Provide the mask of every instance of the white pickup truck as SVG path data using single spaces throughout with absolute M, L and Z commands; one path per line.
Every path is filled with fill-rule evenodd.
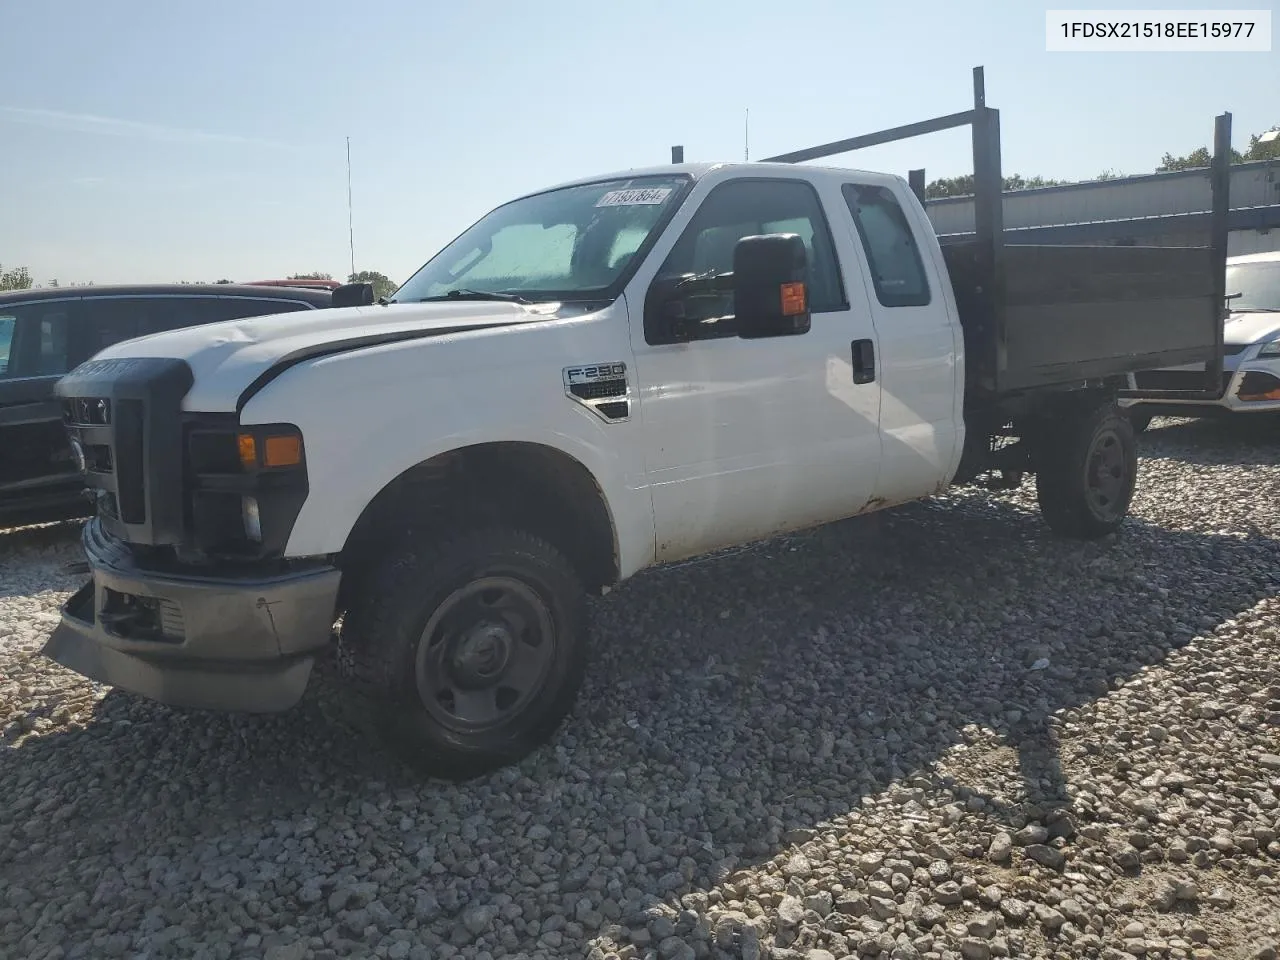
M 786 162 L 674 165 L 585 179 L 515 199 L 488 213 L 427 262 L 387 303 L 353 286 L 363 305 L 237 321 L 144 337 L 111 347 L 69 374 L 57 387 L 98 508 L 82 537 L 93 579 L 69 600 L 44 653 L 81 674 L 173 705 L 245 711 L 285 710 L 302 697 L 315 659 L 337 638 L 354 660 L 350 681 L 387 741 L 437 775 L 462 779 L 519 760 L 551 735 L 571 709 L 588 659 L 587 599 L 649 566 L 913 501 L 977 479 L 1014 486 L 1031 473 L 1048 526 L 1067 537 L 1098 538 L 1124 521 L 1136 479 L 1135 438 L 1116 400 L 1133 370 L 1214 359 L 1220 343 L 1215 245 L 1179 250 L 1006 247 L 1001 243 L 997 114 L 979 98 L 973 110 L 928 123 L 974 126 L 982 218 L 974 237 L 941 244 L 917 196 L 900 177 Z

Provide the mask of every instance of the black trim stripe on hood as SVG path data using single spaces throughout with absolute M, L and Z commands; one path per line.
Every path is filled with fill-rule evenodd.
M 270 382 L 295 365 L 320 357 L 356 351 L 364 348 L 409 340 L 430 338 L 462 332 L 528 324 L 531 318 L 521 318 L 489 323 L 419 329 L 366 335 L 316 344 L 296 350 L 279 358 L 250 383 L 240 394 L 235 407 L 238 416 L 249 400 L 267 386 Z

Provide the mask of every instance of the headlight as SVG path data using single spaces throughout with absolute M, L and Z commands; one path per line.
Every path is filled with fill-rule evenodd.
M 189 425 L 186 470 L 189 524 L 193 545 L 214 556 L 266 557 L 279 556 L 309 491 L 304 437 L 295 425 L 284 423 L 244 425 L 208 417 Z
M 262 467 L 271 468 L 296 467 L 302 463 L 302 444 L 300 435 L 293 432 L 255 434 L 248 432 L 242 432 L 237 435 L 237 443 L 241 465 L 247 470 L 251 471 Z
M 1267 358 L 1275 358 L 1280 357 L 1280 339 L 1262 343 L 1257 354 L 1258 359 Z

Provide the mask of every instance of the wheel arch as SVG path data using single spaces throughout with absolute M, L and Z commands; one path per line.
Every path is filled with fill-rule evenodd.
M 358 580 L 360 572 L 397 537 L 423 535 L 468 523 L 502 522 L 538 535 L 566 554 L 588 590 L 595 592 L 617 583 L 622 565 L 617 521 L 602 484 L 582 461 L 561 449 L 536 441 L 480 441 L 446 451 L 411 465 L 385 484 L 360 512 L 337 557 L 346 582 Z

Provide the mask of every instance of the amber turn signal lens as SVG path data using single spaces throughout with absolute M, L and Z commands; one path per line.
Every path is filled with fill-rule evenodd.
M 295 466 L 301 463 L 302 454 L 300 437 L 291 435 L 270 436 L 265 439 L 264 448 L 264 465 L 268 467 L 276 467 Z
M 250 434 L 238 434 L 238 440 L 239 456 L 242 466 L 249 468 L 256 468 L 257 460 L 256 445 L 254 436 Z
M 782 283 L 780 290 L 781 294 L 781 309 L 784 316 L 791 316 L 804 313 L 806 306 L 806 295 L 805 284 L 801 282 Z

